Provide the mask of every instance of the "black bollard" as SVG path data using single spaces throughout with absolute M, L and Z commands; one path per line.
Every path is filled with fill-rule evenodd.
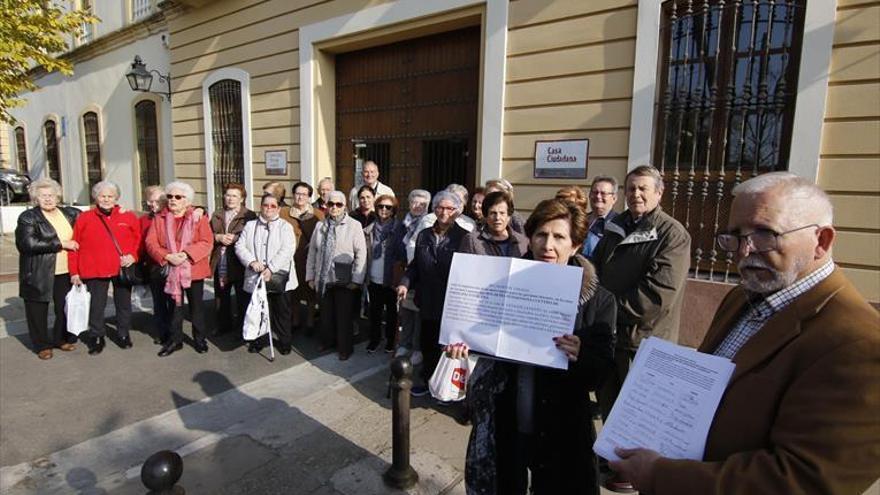
M 383 481 L 390 487 L 403 490 L 411 487 L 418 482 L 418 474 L 410 464 L 410 390 L 412 386 L 411 378 L 413 369 L 412 364 L 408 357 L 402 356 L 393 360 L 391 364 L 391 371 L 393 378 L 392 385 L 392 428 L 393 458 L 391 467 L 383 474 Z
M 183 462 L 181 456 L 175 452 L 167 450 L 163 450 L 151 455 L 144 463 L 141 470 L 141 480 L 145 487 L 150 490 L 150 495 L 185 495 L 185 490 L 181 487 L 174 484 L 182 477 L 183 468 Z

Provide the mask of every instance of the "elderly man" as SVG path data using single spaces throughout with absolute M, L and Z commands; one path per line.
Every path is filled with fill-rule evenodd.
M 592 254 L 592 258 L 599 272 L 601 284 L 615 295 L 618 309 L 617 320 L 617 338 L 614 369 L 610 371 L 597 395 L 603 417 L 607 417 L 625 379 L 636 350 L 643 339 L 653 335 L 676 343 L 678 335 L 679 318 L 689 264 L 691 238 L 686 229 L 659 206 L 663 191 L 662 174 L 652 166 L 642 165 L 627 173 L 625 184 L 627 210 L 605 224 L 604 236 Z M 611 479 L 609 488 L 627 490 L 628 482 Z
M 324 177 L 317 183 L 317 199 L 312 204 L 313 208 L 319 210 L 323 213 L 326 213 L 326 203 L 329 193 L 336 189 L 332 177 Z
M 604 236 L 605 224 L 618 215 L 612 210 L 617 200 L 617 193 L 618 183 L 614 177 L 600 175 L 593 178 L 589 195 L 589 202 L 591 210 L 588 219 L 589 231 L 583 247 L 582 253 L 586 258 L 591 258 L 592 254 L 599 242 Z
M 378 165 L 374 162 L 370 160 L 364 163 L 362 170 L 363 185 L 369 186 L 372 190 L 375 197 L 382 195 L 388 195 L 395 196 L 394 190 L 379 181 L 379 172 Z M 358 206 L 358 190 L 361 188 L 357 185 L 351 189 L 349 196 L 349 205 L 351 212 Z
M 835 235 L 832 225 L 832 207 L 827 195 L 811 182 L 788 173 L 767 173 L 736 186 L 727 232 L 717 235 L 718 247 L 735 255 L 742 281 L 722 302 L 699 351 L 731 358 L 737 366 L 709 430 L 703 461 L 671 460 L 645 449 L 618 450 L 623 460 L 610 464 L 642 491 L 656 495 L 690 493 L 791 493 L 862 494 L 880 475 L 880 386 L 880 336 L 877 312 L 867 303 L 832 261 L 831 250 Z

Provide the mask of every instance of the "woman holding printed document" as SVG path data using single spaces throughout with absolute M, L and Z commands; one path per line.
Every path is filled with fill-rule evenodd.
M 531 250 L 523 258 L 583 268 L 583 275 L 574 334 L 553 337 L 556 346 L 569 360 L 568 370 L 539 367 L 488 358 L 479 360 L 468 382 L 467 398 L 473 426 L 468 447 L 465 477 L 468 494 L 527 494 L 530 471 L 533 494 L 599 494 L 597 459 L 591 449 L 595 436 L 589 409 L 589 392 L 599 385 L 606 371 L 612 367 L 616 305 L 612 295 L 600 286 L 593 265 L 578 253 L 587 233 L 586 213 L 568 200 L 551 199 L 540 202 L 524 226 Z M 446 346 L 446 353 L 453 358 L 467 356 L 468 348 L 464 343 Z

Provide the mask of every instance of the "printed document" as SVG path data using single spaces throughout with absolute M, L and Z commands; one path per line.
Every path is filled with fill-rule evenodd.
M 658 451 L 662 456 L 674 459 L 702 460 L 707 436 L 715 413 L 735 367 L 729 359 L 699 352 L 652 336 L 642 342 L 616 402 L 593 447 L 597 454 L 609 460 L 620 459 L 614 452 L 615 447 L 632 448 L 640 447 Z
M 556 348 L 553 337 L 572 333 L 576 322 L 583 268 L 528 260 L 456 253 L 453 259 L 447 289 L 441 325 L 440 344 L 464 342 L 474 351 L 501 358 L 567 370 L 568 361 L 563 352 Z

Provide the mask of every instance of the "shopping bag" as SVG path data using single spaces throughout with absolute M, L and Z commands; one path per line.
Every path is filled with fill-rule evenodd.
M 268 301 L 265 283 L 261 275 L 258 280 L 245 314 L 242 338 L 247 341 L 252 341 L 270 332 L 270 319 Z
M 467 381 L 470 374 L 476 364 L 477 356 L 470 356 L 466 358 L 455 359 L 449 358 L 445 353 L 442 354 L 439 362 L 434 372 L 429 381 L 429 389 L 432 396 L 437 399 L 446 402 L 463 400 L 466 396 Z
M 88 326 L 90 302 L 91 297 L 85 285 L 74 285 L 65 297 L 65 309 L 67 320 L 67 332 L 77 335 L 87 330 Z

